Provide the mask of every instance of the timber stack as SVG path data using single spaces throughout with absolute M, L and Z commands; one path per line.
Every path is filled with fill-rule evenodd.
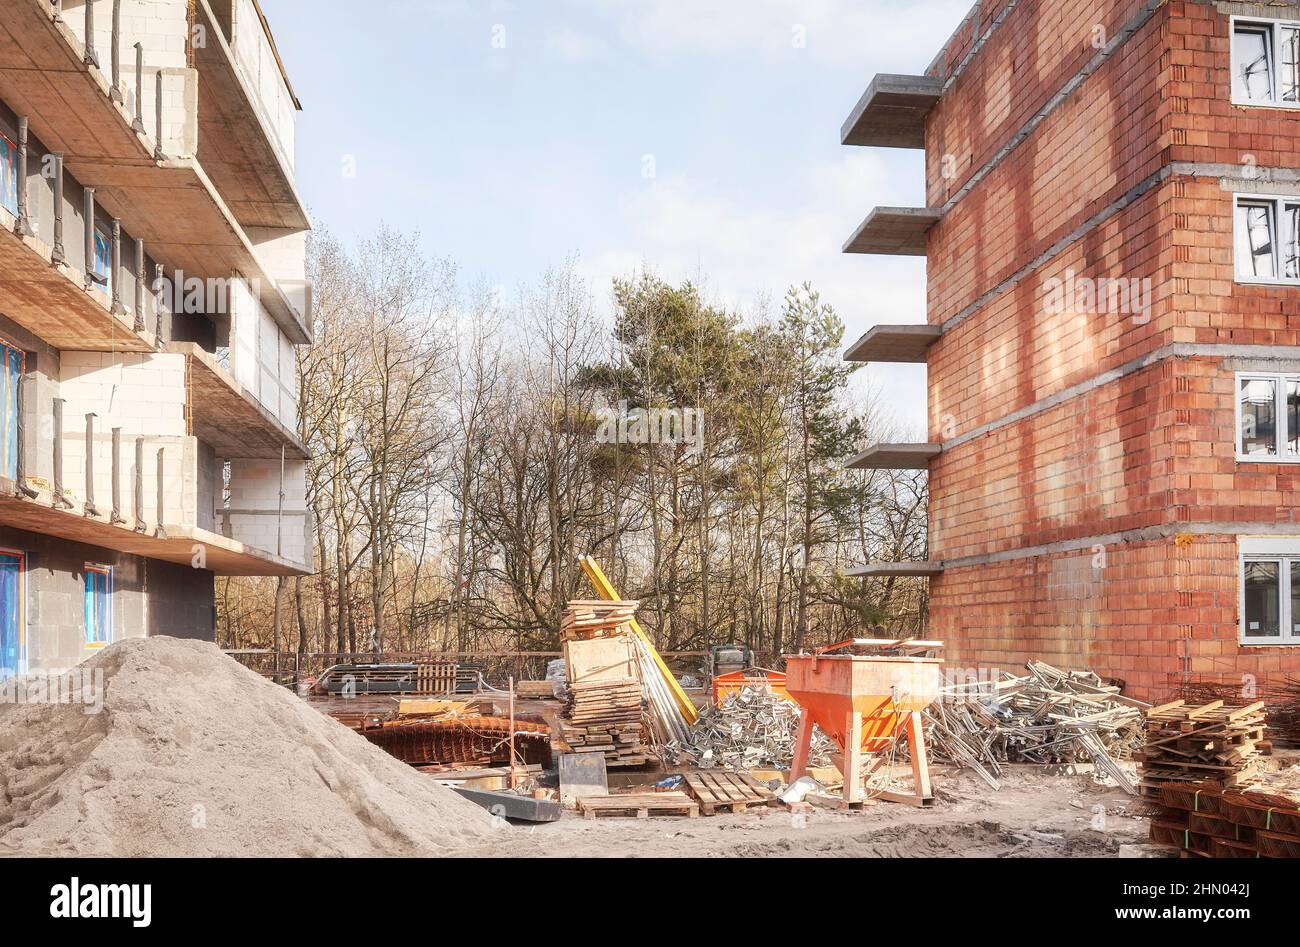
M 1217 790 L 1233 790 L 1248 784 L 1258 777 L 1258 758 L 1263 751 L 1272 751 L 1265 738 L 1267 715 L 1264 702 L 1260 701 L 1234 708 L 1219 700 L 1200 705 L 1189 705 L 1180 700 L 1152 708 L 1147 714 L 1145 746 L 1133 756 L 1138 761 L 1142 795 L 1157 802 L 1166 784 L 1194 782 Z
M 605 753 L 607 767 L 636 766 L 645 764 L 649 760 L 644 744 L 641 683 L 634 678 L 571 685 L 561 732 L 564 740 L 575 752 L 598 751 Z

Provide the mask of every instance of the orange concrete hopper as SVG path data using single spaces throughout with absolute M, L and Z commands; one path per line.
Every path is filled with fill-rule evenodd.
M 844 751 L 844 804 L 849 805 L 863 801 L 863 753 L 876 754 L 890 748 L 906 727 L 917 789 L 914 797 L 882 792 L 882 798 L 925 806 L 932 804 L 920 713 L 939 697 L 942 659 L 920 655 L 943 648 L 942 642 L 882 639 L 851 639 L 807 654 L 787 655 L 787 692 L 803 708 L 791 777 L 792 781 L 805 774 L 814 723 Z M 892 652 L 867 655 L 827 653 L 848 647 L 871 648 Z M 874 763 L 873 769 L 884 762 L 883 755 Z

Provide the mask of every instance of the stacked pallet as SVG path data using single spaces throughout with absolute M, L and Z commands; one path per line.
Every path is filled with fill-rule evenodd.
M 561 623 L 561 639 L 566 641 L 610 637 L 627 632 L 639 603 L 635 601 L 597 601 L 573 600 L 568 602 Z
M 1300 805 L 1292 798 L 1264 793 L 1226 791 L 1209 784 L 1168 782 L 1159 791 L 1160 810 L 1151 820 L 1150 837 L 1154 844 L 1177 848 L 1184 857 L 1237 858 L 1300 858 Z
M 1147 714 L 1145 746 L 1133 756 L 1138 761 L 1142 795 L 1156 802 L 1166 784 L 1198 783 L 1209 789 L 1228 790 L 1245 786 L 1258 776 L 1257 763 L 1266 730 L 1266 710 L 1262 700 L 1240 707 L 1225 706 L 1223 699 L 1196 706 L 1180 700 L 1152 708 Z
M 564 741 L 576 752 L 604 752 L 607 767 L 636 766 L 645 764 L 649 760 L 644 742 L 641 683 L 633 677 L 571 684 L 560 731 Z

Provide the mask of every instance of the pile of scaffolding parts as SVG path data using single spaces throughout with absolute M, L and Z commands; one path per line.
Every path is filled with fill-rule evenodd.
M 1092 763 L 1132 795 L 1138 789 L 1117 761 L 1131 759 L 1144 740 L 1144 713 L 1150 705 L 1122 695 L 1118 686 L 1109 685 L 1090 671 L 1063 671 L 1037 660 L 1027 663 L 1028 676 L 1014 676 L 997 671 L 995 679 L 948 686 L 942 690 L 939 700 L 926 711 L 927 741 L 936 759 L 971 769 L 996 790 L 1003 763 L 1075 764 Z

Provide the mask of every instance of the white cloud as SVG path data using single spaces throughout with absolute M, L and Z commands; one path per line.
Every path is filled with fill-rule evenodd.
M 780 57 L 794 54 L 837 61 L 861 61 L 881 70 L 920 71 L 928 62 L 914 62 L 909 50 L 928 49 L 935 53 L 970 9 L 972 0 L 926 0 L 923 16 L 893 0 L 690 0 L 570 0 L 570 4 L 611 20 L 624 39 L 656 55 L 729 55 L 738 53 Z

